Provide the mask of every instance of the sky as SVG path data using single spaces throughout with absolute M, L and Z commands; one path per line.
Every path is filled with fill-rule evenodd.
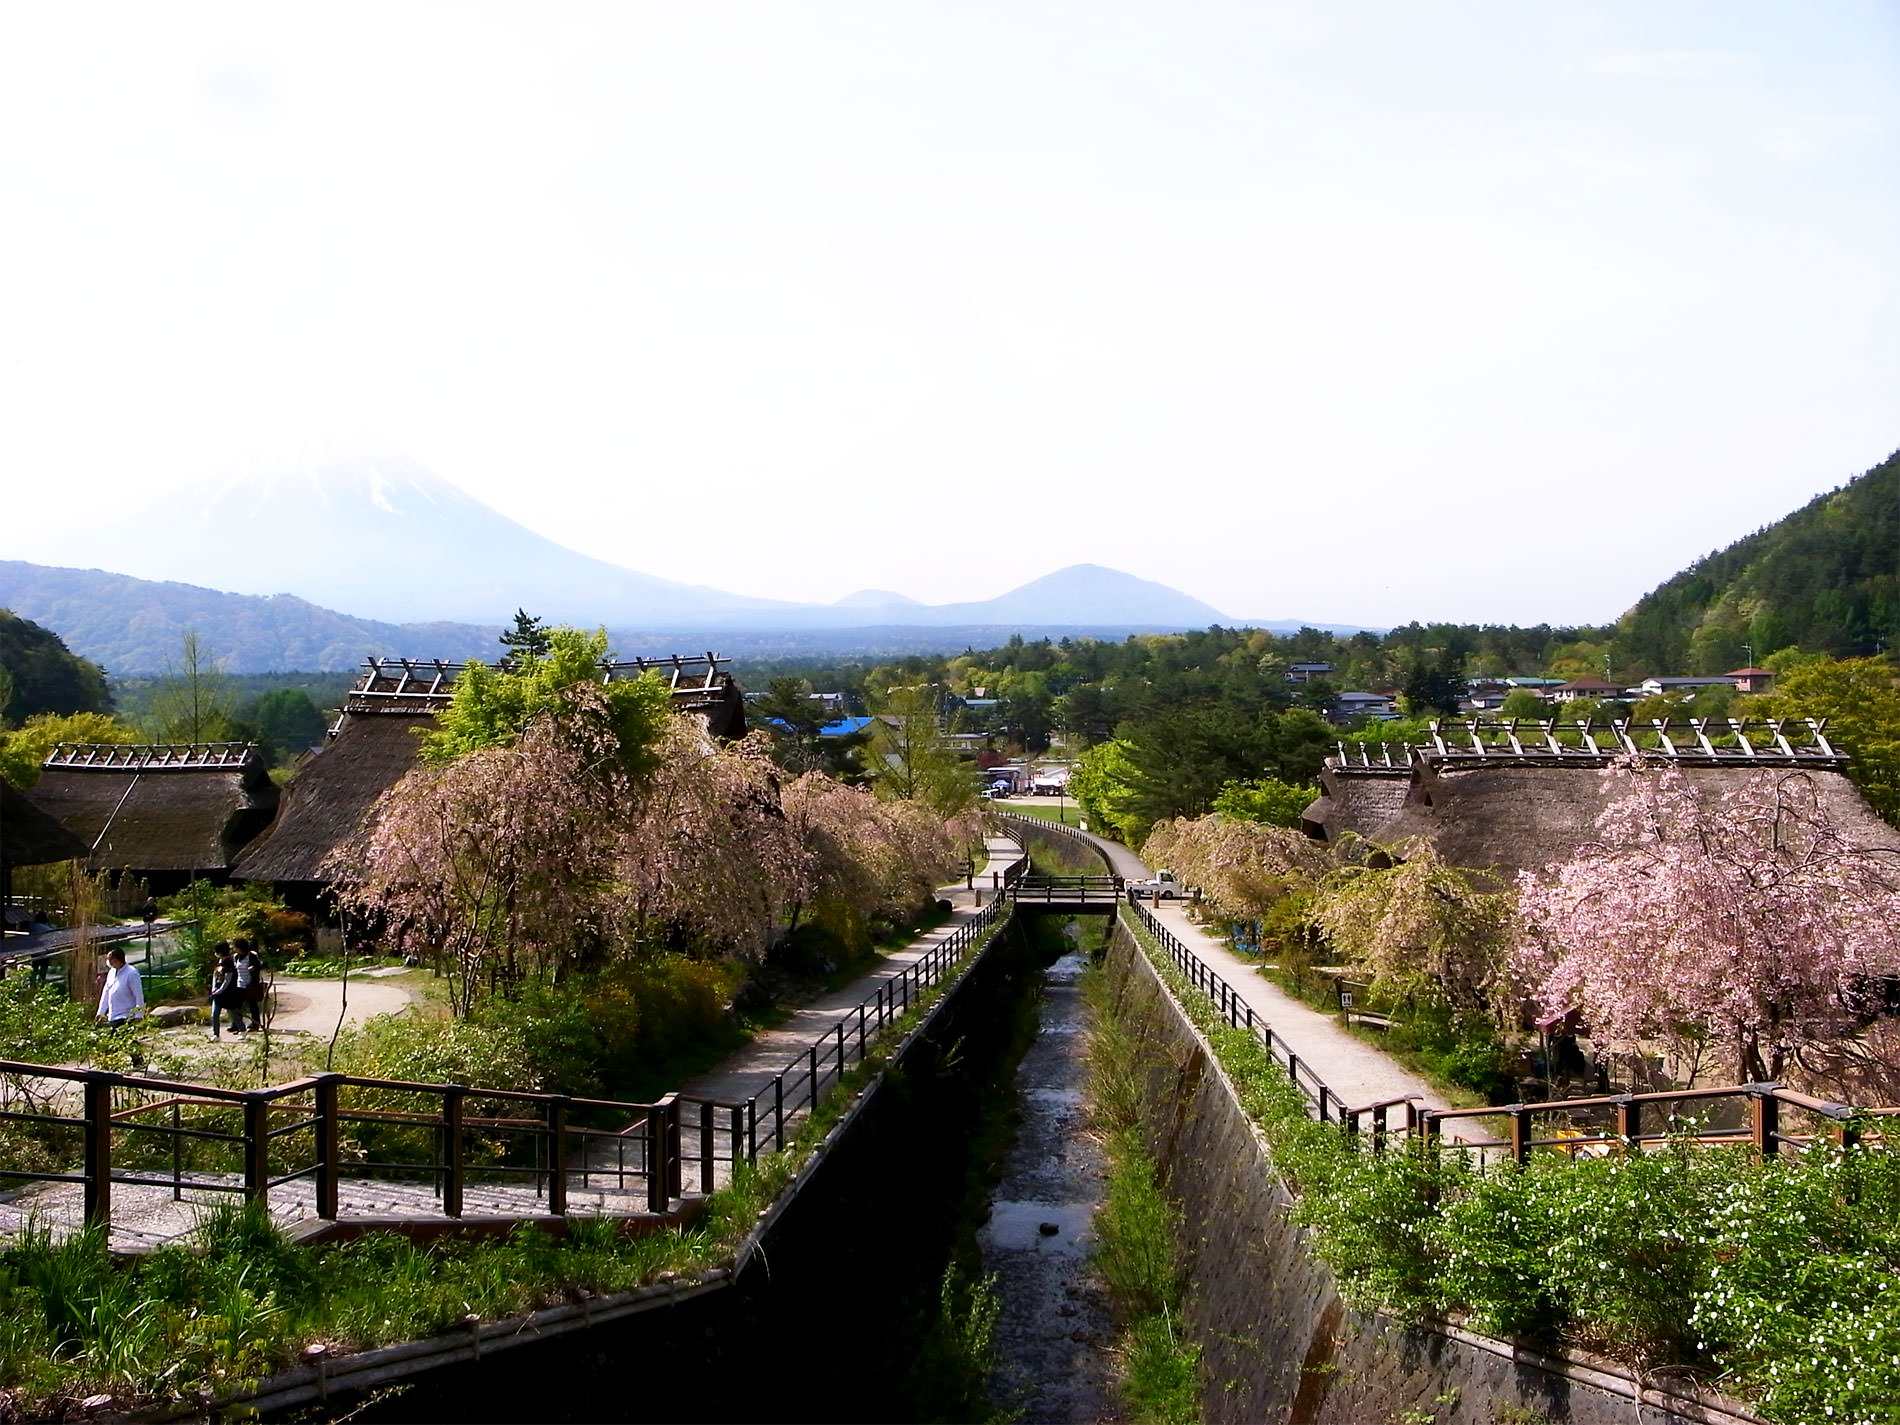
M 322 441 L 395 446 L 502 513 L 579 551 L 655 574 L 754 595 L 825 602 L 869 586 L 932 602 L 987 598 L 1069 562 L 1095 562 L 1175 586 L 1240 619 L 1606 621 L 1684 565 L 1879 463 L 1900 438 L 1900 4 L 1721 3 L 806 3 L 38 5 L 16 0 L 0 9 L 0 447 L 9 558 L 112 567 L 86 530 L 96 512 Z

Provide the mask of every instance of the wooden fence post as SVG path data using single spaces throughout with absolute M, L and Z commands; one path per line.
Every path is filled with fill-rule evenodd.
M 563 1095 L 549 1100 L 546 1106 L 546 1131 L 548 1143 L 548 1211 L 555 1216 L 565 1216 L 567 1212 L 567 1188 L 566 1163 L 568 1099 Z
M 442 1123 L 444 1153 L 442 1201 L 444 1215 L 458 1219 L 463 1213 L 464 1163 L 464 1097 L 467 1089 L 459 1085 L 450 1085 L 443 1090 Z
M 267 1206 L 269 1167 L 269 1101 L 262 1093 L 254 1091 L 244 1098 L 242 1106 L 244 1141 L 244 1195 L 247 1203 Z
M 1511 1106 L 1508 1111 L 1511 1123 L 1510 1136 L 1510 1144 L 1513 1160 L 1521 1166 L 1527 1163 L 1529 1158 L 1529 1148 L 1527 1126 L 1527 1112 L 1522 1104 Z
M 1642 1103 L 1627 1095 L 1620 1098 L 1616 1105 L 1617 1134 L 1633 1146 L 1640 1138 Z
M 91 1071 L 83 1081 L 84 1189 L 84 1220 L 87 1226 L 109 1228 L 111 1211 L 111 1111 L 114 1076 L 106 1071 Z
M 1753 1143 L 1758 1153 L 1765 1157 L 1777 1157 L 1779 1149 L 1779 1102 L 1770 1091 L 1756 1090 L 1752 1097 L 1752 1129 Z
M 340 1143 L 339 1103 L 340 1075 L 327 1073 L 319 1076 L 312 1091 L 315 1115 L 316 1155 L 315 1191 L 317 1216 L 326 1220 L 336 1220 L 339 1208 Z

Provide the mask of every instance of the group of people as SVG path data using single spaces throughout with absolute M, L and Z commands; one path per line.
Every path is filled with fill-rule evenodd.
M 242 937 L 233 942 L 220 942 L 216 949 L 211 984 L 211 1032 L 213 1038 L 221 1038 L 220 1016 L 228 1015 L 233 1033 L 260 1030 L 267 988 L 263 961 L 250 939 Z

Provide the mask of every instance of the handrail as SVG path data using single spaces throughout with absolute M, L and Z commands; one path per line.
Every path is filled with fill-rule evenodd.
M 345 1166 L 367 1174 L 431 1180 L 444 1217 L 461 1217 L 466 1185 L 484 1176 L 531 1177 L 549 1215 L 566 1216 L 570 1179 L 610 1178 L 620 1192 L 644 1193 L 646 1210 L 663 1215 L 687 1189 L 687 1167 L 699 1163 L 698 1190 L 713 1191 L 717 1164 L 753 1161 L 768 1147 L 784 1147 L 795 1118 L 818 1108 L 854 1062 L 863 1063 L 881 1032 L 905 1016 L 929 989 L 945 982 L 1013 911 L 1013 897 L 1002 893 L 890 976 L 780 1071 L 766 1090 L 740 1102 L 667 1094 L 650 1104 L 551 1093 L 324 1073 L 257 1089 L 235 1089 L 91 1069 L 0 1060 L 0 1074 L 71 1086 L 41 1093 L 47 1113 L 0 1108 L 0 1118 L 75 1133 L 83 1147 L 83 1167 L 70 1173 L 0 1168 L 0 1178 L 80 1184 L 85 1222 L 110 1226 L 114 1186 L 170 1188 L 175 1202 L 187 1191 L 237 1194 L 266 1204 L 271 1190 L 302 1178 L 314 1180 L 316 1216 L 335 1221 Z M 396 1104 L 353 1101 L 354 1092 L 436 1098 L 413 1112 Z M 540 1110 L 520 1117 L 467 1113 L 471 1100 Z M 567 1122 L 573 1112 L 619 1117 L 623 1126 L 607 1130 Z M 356 1125 L 364 1145 L 354 1165 L 343 1160 L 344 1126 Z M 495 1144 L 486 1161 L 472 1161 L 470 1133 L 479 1133 Z M 592 1162 L 584 1150 L 587 1144 L 614 1144 L 610 1162 Z M 398 1135 L 381 1141 L 360 1131 L 374 1127 Z M 309 1134 L 307 1153 L 289 1146 L 298 1134 Z M 1026 862 L 1010 866 L 1012 891 Z M 135 1094 L 137 1100 L 115 1107 L 114 1095 Z
M 1861 1108 L 1817 1098 L 1772 1082 L 1468 1108 L 1423 1109 L 1414 1095 L 1351 1108 L 1283 1042 L 1276 1047 L 1273 1028 L 1249 1006 L 1237 990 L 1142 904 L 1131 897 L 1130 904 L 1143 926 L 1195 988 L 1207 996 L 1229 1024 L 1253 1034 L 1300 1092 L 1320 1122 L 1337 1121 L 1349 1136 L 1357 1137 L 1363 1119 L 1371 1119 L 1370 1150 L 1382 1150 L 1388 1110 L 1404 1105 L 1407 1137 L 1427 1142 L 1439 1139 L 1444 1123 L 1498 1117 L 1510 1118 L 1509 1138 L 1463 1144 L 1473 1149 L 1506 1148 L 1517 1163 L 1527 1162 L 1532 1149 L 1543 1147 L 1575 1152 L 1598 1145 L 1625 1146 L 1667 1141 L 1672 1134 L 1642 1132 L 1642 1109 L 1653 1104 L 1743 1099 L 1750 1110 L 1746 1126 L 1705 1131 L 1702 1137 L 1749 1143 L 1763 1156 L 1775 1156 L 1783 1146 L 1805 1145 L 1813 1136 L 1782 1131 L 1780 1110 L 1783 1106 L 1808 1111 L 1834 1124 L 1833 1137 L 1846 1148 L 1861 1142 L 1861 1119 L 1900 1117 L 1900 1106 Z M 1555 1138 L 1531 1137 L 1529 1124 L 1538 1114 L 1613 1111 L 1615 1132 Z

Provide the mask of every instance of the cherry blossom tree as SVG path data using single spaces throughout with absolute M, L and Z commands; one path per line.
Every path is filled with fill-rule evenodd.
M 560 712 L 536 718 L 511 744 L 480 747 L 443 764 L 425 763 L 405 775 L 376 805 L 365 837 L 334 865 L 336 895 L 346 913 L 380 925 L 390 945 L 442 965 L 451 977 L 455 1007 L 466 1014 L 480 990 L 511 985 L 529 973 L 554 977 L 575 954 L 580 931 L 601 926 L 602 891 L 613 880 L 615 813 L 632 791 L 613 729 L 613 709 L 598 686 L 582 684 L 565 691 Z
M 1595 1037 L 1621 1053 L 1662 1046 L 1693 1067 L 1704 1052 L 1729 1048 L 1742 1078 L 1759 1081 L 1779 1077 L 1794 1057 L 1844 1042 L 1872 1017 L 1874 986 L 1900 973 L 1900 858 L 1890 851 L 1850 844 L 1833 825 L 1815 780 L 1802 771 L 1765 771 L 1718 794 L 1700 794 L 1681 770 L 1630 759 L 1602 773 L 1619 791 L 1597 820 L 1598 840 L 1545 873 L 1520 876 L 1516 970 L 1546 1010 L 1581 1009 Z
M 929 898 L 935 888 L 962 872 L 961 849 L 971 828 L 942 821 L 924 805 L 908 801 L 883 801 L 864 790 L 845 786 L 819 774 L 807 774 L 786 788 L 782 802 L 787 819 L 808 857 L 798 902 L 790 907 L 790 928 L 796 929 L 802 915 L 809 913 L 848 943 L 865 940 L 870 922 L 899 920 Z
M 1150 865 L 1170 867 L 1186 883 L 1200 887 L 1205 898 L 1227 916 L 1251 919 L 1263 916 L 1284 896 L 1310 891 L 1333 865 L 1324 844 L 1288 827 L 1218 816 L 1176 818 L 1158 823 L 1143 844 L 1143 855 Z

